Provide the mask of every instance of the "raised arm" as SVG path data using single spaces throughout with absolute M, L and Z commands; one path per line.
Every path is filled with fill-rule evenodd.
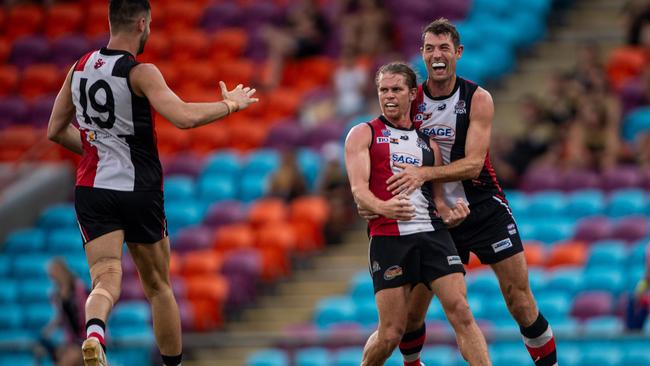
M 386 202 L 378 198 L 370 191 L 369 184 L 371 165 L 369 149 L 371 142 L 372 134 L 370 128 L 367 124 L 361 124 L 354 127 L 347 136 L 345 144 L 345 162 L 352 193 L 358 206 L 365 209 L 389 218 L 401 220 L 410 220 L 413 216 L 414 208 L 407 197 L 403 195 L 396 196 Z
M 465 157 L 454 161 L 447 165 L 430 167 L 423 167 L 419 168 L 403 164 L 395 164 L 405 170 L 401 173 L 391 176 L 387 181 L 389 188 L 392 192 L 399 192 L 404 191 L 411 192 L 421 186 L 425 181 L 448 182 L 474 179 L 479 176 L 486 158 L 490 141 L 492 122 L 494 114 L 494 105 L 491 95 L 484 89 L 478 88 L 472 98 L 472 107 L 470 115 L 470 122 L 465 145 Z
M 220 82 L 223 101 L 208 103 L 187 103 L 180 99 L 167 85 L 159 69 L 154 64 L 139 64 L 132 69 L 130 75 L 131 86 L 137 95 L 146 96 L 155 110 L 172 123 L 179 128 L 184 129 L 198 127 L 227 116 L 232 113 L 242 110 L 259 99 L 252 97 L 256 90 L 238 85 L 234 90 L 228 91 L 224 83 Z
M 55 100 L 52 112 L 48 124 L 47 135 L 50 140 L 59 144 L 71 151 L 80 155 L 83 153 L 83 149 L 79 130 L 71 124 L 75 111 L 74 105 L 72 100 L 71 79 L 74 65 L 69 71 L 63 84 Z

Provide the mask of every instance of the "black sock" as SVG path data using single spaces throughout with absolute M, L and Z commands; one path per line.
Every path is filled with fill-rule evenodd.
M 404 361 L 404 365 L 420 365 L 420 353 L 422 349 L 425 342 L 426 334 L 426 327 L 424 323 L 419 329 L 406 333 L 404 335 L 399 345 L 400 352 L 402 353 Z
M 164 366 L 181 366 L 182 356 L 182 352 L 181 354 L 174 356 L 169 356 L 161 355 L 163 362 Z
M 528 351 L 536 366 L 554 366 L 557 362 L 556 346 L 552 330 L 549 324 L 540 312 L 540 314 L 533 324 L 525 328 L 520 326 L 520 331 Z

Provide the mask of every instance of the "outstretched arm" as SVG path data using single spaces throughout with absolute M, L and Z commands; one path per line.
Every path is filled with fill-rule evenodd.
M 244 87 L 240 84 L 235 89 L 228 91 L 224 83 L 220 82 L 223 101 L 208 103 L 187 103 L 180 99 L 167 85 L 159 69 L 152 64 L 140 64 L 131 69 L 130 80 L 134 92 L 139 95 L 146 96 L 154 109 L 176 126 L 182 129 L 198 127 L 227 116 L 232 113 L 240 111 L 259 100 L 253 97 L 255 90 L 248 87 Z
M 71 80 L 74 65 L 69 71 L 63 84 L 55 100 L 52 112 L 48 124 L 47 135 L 50 140 L 59 144 L 73 152 L 81 155 L 83 151 L 79 130 L 71 124 L 75 111 L 72 99 Z
M 490 141 L 492 122 L 494 114 L 494 104 L 491 96 L 486 90 L 479 88 L 472 97 L 472 108 L 470 116 L 470 122 L 465 145 L 465 157 L 452 162 L 448 165 L 429 167 L 415 167 L 403 164 L 395 164 L 405 170 L 401 173 L 391 176 L 387 181 L 392 192 L 400 192 L 405 190 L 409 193 L 421 186 L 425 181 L 450 182 L 477 178 L 482 170 L 488 150 Z

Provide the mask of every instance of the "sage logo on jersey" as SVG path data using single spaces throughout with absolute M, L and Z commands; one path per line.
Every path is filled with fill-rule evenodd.
M 447 260 L 449 265 L 459 265 L 463 263 L 458 255 L 453 255 L 455 256 L 447 256 Z
M 378 144 L 382 144 L 391 142 L 389 137 L 377 137 L 376 142 Z
M 389 267 L 384 273 L 383 278 L 386 280 L 391 280 L 403 274 L 403 272 L 402 268 L 398 265 L 396 265 Z
M 449 126 L 443 125 L 434 125 L 427 128 L 422 128 L 421 131 L 426 134 L 430 136 L 434 136 L 434 138 L 442 140 L 452 140 L 455 136 L 455 130 Z
M 491 245 L 494 252 L 497 253 L 513 246 L 512 242 L 509 238 L 505 238 L 507 239 L 502 240 Z
M 393 153 L 391 157 L 392 161 L 395 162 L 404 164 L 408 164 L 418 166 L 422 165 L 421 164 L 421 160 L 418 158 L 410 154 L 406 153 Z

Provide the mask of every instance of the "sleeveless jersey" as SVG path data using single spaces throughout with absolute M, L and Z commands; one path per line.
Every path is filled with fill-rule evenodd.
M 401 169 L 394 166 L 394 162 L 398 162 L 418 166 L 434 166 L 434 156 L 430 146 L 428 138 L 414 129 L 402 129 L 394 126 L 382 116 L 381 116 L 368 123 L 372 132 L 370 151 L 371 168 L 369 182 L 370 191 L 378 198 L 386 201 L 393 197 L 392 193 L 387 190 L 386 180 Z M 381 217 L 369 221 L 370 236 L 380 235 L 385 236 L 400 236 L 436 230 L 444 226 L 436 211 L 432 198 L 432 184 L 425 184 L 411 194 L 409 198 L 415 209 L 415 217 L 408 221 L 402 221 Z
M 133 55 L 125 51 L 103 49 L 85 54 L 75 65 L 71 81 L 72 95 L 83 146 L 83 156 L 77 170 L 76 185 L 122 191 L 141 191 L 162 190 L 162 170 L 157 150 L 154 126 L 155 112 L 146 98 L 138 96 L 132 91 L 129 80 L 129 71 L 138 64 Z
M 465 157 L 465 147 L 467 134 L 470 123 L 471 102 L 478 85 L 457 76 L 454 88 L 450 95 L 439 97 L 432 97 L 426 87 L 426 81 L 419 86 L 417 97 L 412 106 L 412 117 L 419 131 L 427 136 L 431 136 L 440 147 L 443 163 L 447 165 L 454 161 Z M 450 207 L 454 206 L 457 198 L 463 198 L 470 206 L 494 197 L 503 202 L 507 202 L 498 181 L 487 152 L 481 174 L 475 179 L 444 183 L 444 196 L 446 202 Z

